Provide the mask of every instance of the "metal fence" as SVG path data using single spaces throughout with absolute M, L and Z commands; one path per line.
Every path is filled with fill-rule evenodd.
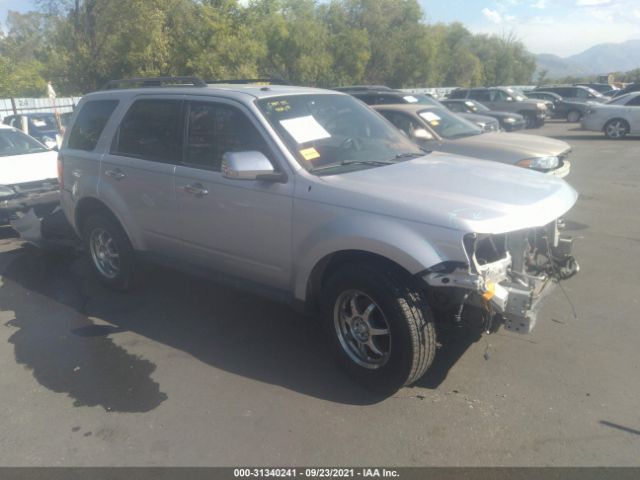
M 53 112 L 61 114 L 62 113 L 71 112 L 77 104 L 81 97 L 65 97 L 56 99 L 44 98 L 18 98 L 0 99 L 0 122 L 5 116 L 12 115 L 16 115 L 22 113 Z

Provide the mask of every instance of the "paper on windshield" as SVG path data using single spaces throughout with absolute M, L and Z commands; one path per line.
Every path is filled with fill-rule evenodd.
M 331 137 L 331 136 L 315 119 L 312 115 L 282 120 L 280 120 L 280 123 L 294 139 L 299 144 Z
M 434 113 L 429 111 L 425 111 L 427 112 L 421 112 L 419 115 L 426 120 L 431 123 L 440 121 L 441 117 Z
M 415 96 L 409 95 L 408 96 L 404 96 L 403 99 L 409 103 L 417 103 L 418 101 L 418 100 Z

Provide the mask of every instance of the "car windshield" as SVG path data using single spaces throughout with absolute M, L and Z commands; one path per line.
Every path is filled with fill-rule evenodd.
M 402 134 L 383 118 L 357 99 L 348 95 L 320 94 L 297 95 L 272 97 L 256 101 L 257 105 L 302 166 L 310 172 L 318 174 L 331 174 L 388 164 L 424 155 L 422 150 Z
M 637 96 L 633 93 L 629 93 L 613 98 L 613 99 L 606 102 L 607 104 L 624 105 L 634 97 Z
M 48 151 L 46 147 L 31 137 L 19 131 L 11 129 L 0 129 L 0 156 L 9 156 Z
M 468 106 L 475 112 L 486 112 L 490 111 L 490 109 L 484 105 L 476 101 L 470 100 L 466 100 L 465 103 Z
M 58 130 L 57 123 L 53 115 L 40 115 L 38 116 L 29 116 L 30 127 L 40 130 Z
M 453 139 L 482 134 L 484 132 L 482 128 L 453 113 L 441 108 L 435 109 L 426 109 L 417 113 L 439 136 L 448 139 Z
M 519 102 L 522 101 L 526 100 L 526 98 L 524 94 L 520 91 L 516 89 L 512 88 L 507 88 L 506 90 L 514 99 L 514 100 Z

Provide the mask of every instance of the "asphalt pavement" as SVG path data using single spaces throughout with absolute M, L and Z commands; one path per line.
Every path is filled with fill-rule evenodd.
M 0 232 L 0 466 L 100 465 L 233 466 L 255 465 L 462 466 L 476 465 L 543 466 L 640 465 L 640 138 L 611 141 L 600 134 L 578 131 L 576 124 L 552 123 L 532 132 L 562 139 L 573 145 L 571 182 L 581 196 L 566 220 L 582 272 L 551 295 L 532 334 L 524 336 L 503 331 L 479 339 L 463 330 L 445 338 L 431 370 L 416 386 L 403 389 L 391 398 L 379 399 L 352 383 L 332 362 L 318 327 L 282 305 L 218 286 L 196 277 L 160 268 L 148 271 L 143 287 L 126 295 L 107 291 L 88 275 L 86 263 L 71 251 L 48 253 L 21 244 L 7 227 Z

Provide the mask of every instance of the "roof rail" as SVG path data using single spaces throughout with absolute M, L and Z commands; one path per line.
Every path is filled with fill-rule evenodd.
M 353 86 L 348 86 L 334 87 L 333 90 L 340 91 L 370 91 L 381 90 L 388 91 L 393 89 L 385 85 L 351 85 Z
M 194 76 L 167 76 L 163 77 L 141 77 L 126 79 L 111 80 L 102 87 L 102 90 L 106 90 L 124 88 L 155 87 L 160 87 L 164 86 L 168 87 L 179 86 L 186 86 L 205 87 L 208 85 L 201 79 Z
M 206 83 L 209 84 L 242 84 L 265 85 L 290 85 L 290 83 L 282 79 L 276 78 L 251 78 L 249 79 L 223 79 L 207 80 Z

